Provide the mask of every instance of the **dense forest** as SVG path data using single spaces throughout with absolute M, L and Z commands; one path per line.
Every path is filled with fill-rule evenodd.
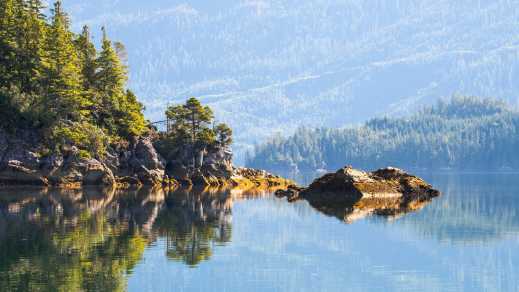
M 147 129 L 147 124 L 142 113 L 143 107 L 132 92 L 126 88 L 127 74 L 125 47 L 120 43 L 110 41 L 104 28 L 99 52 L 91 40 L 89 28 L 85 26 L 80 34 L 76 34 L 71 31 L 69 18 L 63 10 L 61 1 L 55 2 L 48 18 L 43 14 L 44 6 L 40 0 L 5 0 L 0 2 L 0 126 L 4 130 L 16 135 L 27 131 L 36 132 L 42 139 L 42 152 L 54 152 L 67 145 L 75 145 L 83 157 L 102 157 L 108 146 L 127 141 L 131 137 L 143 134 Z
M 425 108 L 415 115 L 405 118 L 379 118 L 370 120 L 361 126 L 338 129 L 313 129 L 301 128 L 292 136 L 285 139 L 277 137 L 262 145 L 256 147 L 255 153 L 248 158 L 247 165 L 277 171 L 314 171 L 318 169 L 334 169 L 347 165 L 371 169 L 389 165 L 397 167 L 427 169 L 484 170 L 519 170 L 519 112 L 504 102 L 491 99 L 483 99 L 472 97 L 454 97 L 449 102 L 441 101 L 431 107 Z
M 95 158 L 103 161 L 105 157 L 113 156 L 114 149 L 124 148 L 136 138 L 143 135 L 152 137 L 159 152 L 166 159 L 180 158 L 191 163 L 200 152 L 229 147 L 232 142 L 232 130 L 223 123 L 215 124 L 212 110 L 195 98 L 191 98 L 182 105 L 174 105 L 166 109 L 168 128 L 166 132 L 158 134 L 144 117 L 142 104 L 138 102 L 135 94 L 127 89 L 127 54 L 123 44 L 110 41 L 103 26 L 100 52 L 92 41 L 89 27 L 85 26 L 79 35 L 71 31 L 69 18 L 63 10 L 61 1 L 54 2 L 49 19 L 42 13 L 44 6 L 40 0 L 7 0 L 0 3 L 0 128 L 11 135 L 36 135 L 40 137 L 39 156 L 47 156 L 75 146 L 82 158 Z

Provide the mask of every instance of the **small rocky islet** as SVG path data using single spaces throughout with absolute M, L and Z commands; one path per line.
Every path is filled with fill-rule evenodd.
M 361 171 L 348 166 L 333 173 L 329 173 L 315 180 L 307 188 L 292 185 L 285 189 L 277 190 L 275 194 L 279 197 L 286 197 L 290 203 L 302 199 L 307 201 L 315 208 L 324 213 L 338 218 L 348 223 L 372 214 L 385 216 L 396 217 L 403 214 L 421 209 L 434 198 L 440 196 L 440 192 L 422 179 L 397 168 L 389 167 L 370 172 Z

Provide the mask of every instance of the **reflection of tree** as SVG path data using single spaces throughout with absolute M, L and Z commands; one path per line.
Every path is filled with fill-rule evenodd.
M 144 201 L 150 197 L 140 193 L 141 201 L 130 204 L 120 202 L 113 190 L 85 190 L 73 191 L 28 191 L 21 194 L 19 190 L 0 195 L 0 270 L 0 290 L 13 290 L 30 291 L 34 290 L 63 291 L 103 291 L 124 290 L 126 283 L 125 276 L 140 259 L 149 240 L 140 232 L 140 228 L 132 228 L 127 218 L 119 214 L 124 213 L 133 218 L 141 216 L 128 214 L 120 209 L 131 209 L 135 203 L 142 207 Z M 146 208 L 136 208 L 142 210 Z
M 168 195 L 167 206 L 159 215 L 155 223 L 155 227 L 161 236 L 165 236 L 167 241 L 167 257 L 173 260 L 182 261 L 191 266 L 195 266 L 202 261 L 207 260 L 211 257 L 213 245 L 218 244 L 223 244 L 230 241 L 232 231 L 230 219 L 231 214 L 232 200 L 229 192 L 216 192 L 184 189 L 172 192 Z
M 31 291 L 35 290 L 62 291 L 110 291 L 125 290 L 126 276 L 140 260 L 147 245 L 159 234 L 167 238 L 167 257 L 193 266 L 210 258 L 213 246 L 231 241 L 231 213 L 232 201 L 230 192 L 195 191 L 181 190 L 169 193 L 166 202 L 163 189 L 142 189 L 121 192 L 117 191 L 92 189 L 58 191 L 40 190 L 0 190 L 0 290 Z

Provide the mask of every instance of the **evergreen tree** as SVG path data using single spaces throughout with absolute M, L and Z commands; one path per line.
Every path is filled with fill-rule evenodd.
M 69 20 L 67 15 L 62 9 L 61 1 L 56 1 L 52 13 L 51 23 L 45 45 L 45 60 L 44 64 L 45 72 L 45 95 L 44 106 L 46 115 L 44 119 L 45 123 L 51 123 L 57 119 L 80 120 L 85 116 L 89 103 L 82 93 L 82 85 L 81 70 L 78 55 L 73 42 L 73 35 L 69 29 Z
M 122 110 L 126 101 L 125 88 L 125 84 L 127 79 L 126 74 L 126 69 L 122 64 L 116 52 L 107 36 L 105 28 L 102 28 L 103 35 L 102 40 L 102 50 L 97 60 L 98 71 L 95 78 L 96 86 L 97 90 L 100 94 L 99 101 L 96 105 L 94 112 L 101 125 L 106 128 L 113 134 L 118 133 L 118 123 L 116 117 Z
M 215 132 L 218 143 L 223 146 L 226 147 L 232 144 L 232 129 L 227 126 L 226 124 L 221 123 L 215 128 Z
M 168 107 L 166 114 L 169 126 L 167 135 L 161 141 L 158 146 L 160 152 L 166 157 L 170 157 L 180 149 L 186 149 L 186 146 L 191 149 L 191 155 L 188 159 L 194 161 L 197 154 L 212 147 L 219 146 L 228 147 L 232 142 L 232 131 L 226 124 L 220 124 L 214 129 L 209 127 L 213 121 L 213 111 L 207 106 L 203 106 L 197 98 L 189 98 L 184 105 L 176 105 Z
M 4 0 L 0 2 L 0 77 L 0 87 L 6 87 L 8 88 L 12 86 L 14 82 L 15 68 L 17 57 L 16 31 L 17 30 L 16 9 L 15 0 Z
M 70 31 L 70 24 L 67 14 L 63 11 L 61 1 L 55 2 L 49 22 L 42 13 L 42 0 L 5 0 L 0 2 L 0 127 L 13 133 L 20 129 L 29 129 L 38 131 L 46 143 L 48 150 L 60 150 L 61 146 L 74 145 L 79 149 L 82 157 L 103 157 L 109 143 L 113 143 L 143 134 L 148 127 L 143 115 L 143 106 L 137 100 L 135 94 L 125 88 L 127 72 L 121 58 L 127 59 L 124 46 L 117 42 L 114 49 L 103 28 L 102 52 L 98 54 L 92 43 L 88 27 L 84 27 L 82 34 L 76 35 Z
M 43 6 L 40 0 L 19 0 L 19 6 L 17 19 L 18 23 L 17 28 L 17 39 L 18 47 L 16 77 L 20 84 L 21 91 L 27 93 L 39 93 L 41 80 L 43 72 L 42 64 L 42 60 L 44 56 L 44 44 L 46 29 L 47 29 L 44 15 L 42 13 Z
M 184 106 L 186 117 L 187 122 L 188 130 L 191 134 L 192 143 L 195 144 L 197 137 L 207 126 L 211 122 L 213 118 L 213 113 L 211 109 L 207 106 L 202 106 L 199 100 L 195 98 L 189 98 Z
M 75 44 L 79 53 L 79 58 L 81 66 L 81 71 L 83 79 L 83 90 L 87 91 L 91 91 L 95 88 L 96 74 L 98 69 L 97 62 L 97 53 L 96 49 L 94 45 L 91 41 L 90 31 L 89 27 L 85 25 L 82 30 L 81 34 L 76 38 Z
M 127 80 L 127 73 L 126 69 L 122 64 L 115 50 L 112 45 L 112 43 L 108 38 L 105 28 L 103 26 L 102 31 L 103 35 L 102 40 L 102 50 L 97 61 L 99 67 L 99 71 L 96 77 L 98 89 L 103 92 L 112 99 L 109 103 L 116 108 L 118 107 L 118 102 L 124 94 L 125 88 L 125 84 Z
M 144 133 L 147 127 L 147 123 L 142 112 L 144 109 L 143 105 L 137 101 L 136 95 L 131 91 L 127 90 L 120 105 L 120 110 L 116 116 L 119 134 L 120 135 L 126 138 L 133 136 L 138 136 Z

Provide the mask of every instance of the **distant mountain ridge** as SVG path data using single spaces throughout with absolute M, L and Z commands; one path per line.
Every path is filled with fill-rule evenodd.
M 106 24 L 112 37 L 126 44 L 130 57 L 130 85 L 144 101 L 149 119 L 160 119 L 165 104 L 179 102 L 190 96 L 196 96 L 215 109 L 218 119 L 230 124 L 236 132 L 236 148 L 243 149 L 277 132 L 290 133 L 302 125 L 317 127 L 340 127 L 378 116 L 407 114 L 442 97 L 450 96 L 454 93 L 501 98 L 516 103 L 519 97 L 519 1 L 491 1 L 403 0 L 399 1 L 325 0 L 296 1 L 292 0 L 252 1 L 174 1 L 156 0 L 148 1 L 70 0 L 65 3 L 75 22 L 96 27 Z

